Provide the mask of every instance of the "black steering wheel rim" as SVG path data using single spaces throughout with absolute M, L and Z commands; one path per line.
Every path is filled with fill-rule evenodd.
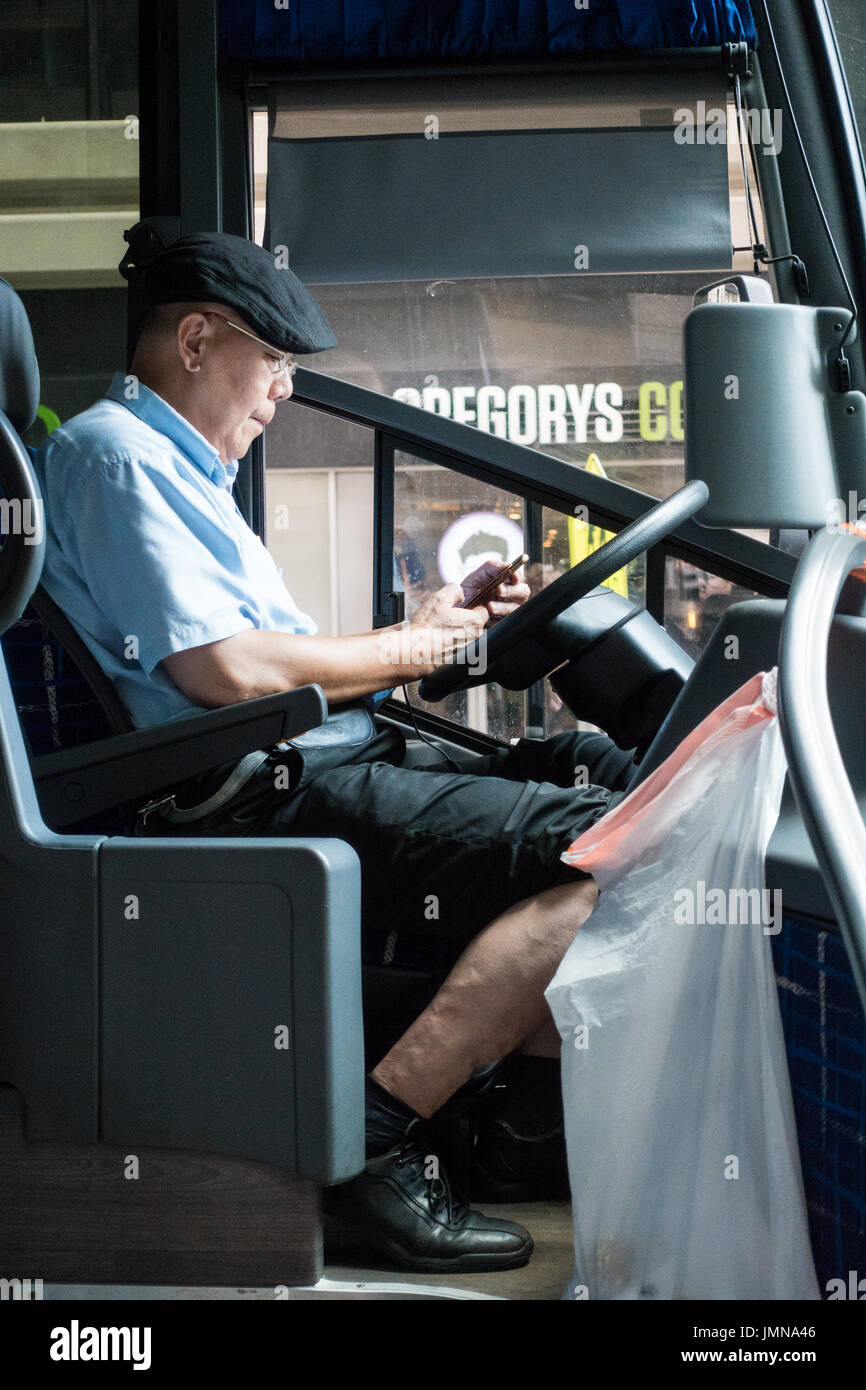
M 420 682 L 419 695 L 423 700 L 438 701 L 470 684 L 485 683 L 480 680 L 471 680 L 472 673 L 482 667 L 485 673 L 517 646 L 643 552 L 652 548 L 705 505 L 709 497 L 708 487 L 702 481 L 694 480 L 655 506 L 508 616 L 482 633 L 480 637 L 454 654 L 450 660 Z

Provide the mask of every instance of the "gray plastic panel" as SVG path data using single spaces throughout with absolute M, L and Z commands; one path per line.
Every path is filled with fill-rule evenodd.
M 24 1098 L 26 1135 L 31 1140 L 95 1141 L 98 1131 L 97 1058 L 97 1024 L 96 855 L 102 836 L 57 836 L 41 820 L 5 664 L 0 657 L 0 972 L 0 1083 L 18 1088 Z
M 684 331 L 687 410 L 685 426 L 686 479 L 702 479 L 710 488 L 710 501 L 697 518 L 704 526 L 721 527 L 820 528 L 836 517 L 836 499 L 848 499 L 835 465 L 847 477 L 866 454 L 866 398 L 860 392 L 838 393 L 829 360 L 841 342 L 851 316 L 847 310 L 786 305 L 714 304 L 701 305 L 688 316 Z
M 785 607 L 784 602 L 776 600 L 757 600 L 732 605 L 722 618 L 691 674 L 687 684 L 675 702 L 634 776 L 632 785 L 637 786 L 676 749 L 679 744 L 707 715 L 758 671 L 771 669 L 777 663 L 779 642 Z M 727 639 L 736 635 L 738 645 L 736 659 L 726 659 Z
M 25 1099 L 25 1123 L 28 1140 L 63 1139 L 75 1142 L 95 1141 L 97 1137 L 97 951 L 95 909 L 95 867 L 91 850 L 84 848 L 75 853 L 43 850 L 21 843 L 13 861 L 8 856 L 9 839 L 4 836 L 0 875 L 0 899 L 2 903 L 2 962 L 0 966 L 0 1081 L 19 1088 Z
M 755 673 L 776 666 L 785 607 L 781 601 L 757 600 L 732 606 L 724 616 L 639 769 L 632 785 L 636 786 L 663 761 L 699 722 Z M 837 616 L 831 630 L 828 653 L 828 687 L 837 739 L 862 813 L 866 818 L 866 741 L 863 736 L 865 699 L 857 673 L 866 668 L 866 619 Z M 790 787 L 786 782 L 780 817 L 767 854 L 767 884 L 782 890 L 785 912 L 834 922 L 835 915 L 812 847 Z M 727 638 L 734 636 L 740 641 L 738 659 L 726 659 Z
M 294 918 L 294 993 L 296 1052 L 297 1171 L 324 1182 L 338 1181 L 362 1170 L 365 1160 L 363 1075 L 364 1071 L 364 1037 L 362 1007 L 360 932 L 361 872 L 357 853 L 342 841 L 293 841 L 307 853 L 291 883 Z
M 335 1182 L 359 1172 L 364 1163 L 364 1076 L 360 962 L 360 867 L 355 852 L 341 840 L 116 839 L 105 842 L 100 857 L 102 1055 L 101 1060 L 102 1136 L 108 1143 L 208 1150 L 255 1159 L 322 1182 Z M 288 1028 L 289 1048 L 275 1046 L 275 1029 Z
M 23 1096 L 27 1139 L 176 1147 L 247 1156 L 322 1182 L 337 1182 L 361 1170 L 364 1162 L 363 1036 L 360 964 L 360 865 L 353 849 L 337 840 L 131 839 L 56 834 L 42 822 L 5 666 L 0 656 L 0 1083 Z M 274 1048 L 274 1029 L 282 1022 L 289 1026 L 289 1052 Z M 140 899 L 138 920 L 124 917 L 124 899 L 132 893 Z

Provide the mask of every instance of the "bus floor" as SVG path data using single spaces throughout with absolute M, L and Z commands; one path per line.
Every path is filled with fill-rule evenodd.
M 529 1229 L 536 1243 L 530 1264 L 519 1270 L 478 1274 L 415 1274 L 378 1264 L 349 1263 L 349 1256 L 343 1256 L 344 1263 L 326 1262 L 320 1284 L 308 1288 L 290 1289 L 282 1296 L 292 1300 L 390 1299 L 487 1298 L 511 1300 L 561 1300 L 573 1272 L 572 1220 L 570 1203 L 560 1201 L 519 1204 L 476 1204 L 484 1213 L 517 1221 Z M 250 1300 L 275 1301 L 275 1287 L 236 1287 L 44 1284 L 44 1299 L 53 1301 L 86 1300 L 196 1300 Z

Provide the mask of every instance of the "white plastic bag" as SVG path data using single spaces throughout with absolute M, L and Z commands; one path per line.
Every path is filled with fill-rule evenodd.
M 795 1125 L 769 937 L 782 926 L 781 903 L 764 888 L 764 855 L 779 813 L 786 763 L 776 716 L 775 671 L 754 678 L 702 723 L 652 776 L 572 845 L 562 858 L 592 873 L 600 888 L 600 902 L 563 960 L 546 993 L 563 1042 L 563 1093 L 577 1265 L 567 1297 L 685 1299 L 811 1299 L 819 1297 L 810 1248 Z

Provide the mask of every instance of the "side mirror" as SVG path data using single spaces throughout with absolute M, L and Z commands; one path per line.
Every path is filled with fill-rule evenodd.
M 767 527 L 775 529 L 818 529 L 839 518 L 840 499 L 848 495 L 839 478 L 856 477 L 866 453 L 866 397 L 861 392 L 836 390 L 833 367 L 851 319 L 849 310 L 725 299 L 706 301 L 691 311 L 684 326 L 686 479 L 706 482 L 711 498 L 696 519 L 709 527 Z M 743 281 L 764 285 L 758 277 L 730 277 L 708 290 Z
M 732 274 L 724 279 L 716 281 L 698 290 L 693 297 L 693 308 L 708 303 L 775 303 L 771 284 L 767 279 L 757 275 Z

